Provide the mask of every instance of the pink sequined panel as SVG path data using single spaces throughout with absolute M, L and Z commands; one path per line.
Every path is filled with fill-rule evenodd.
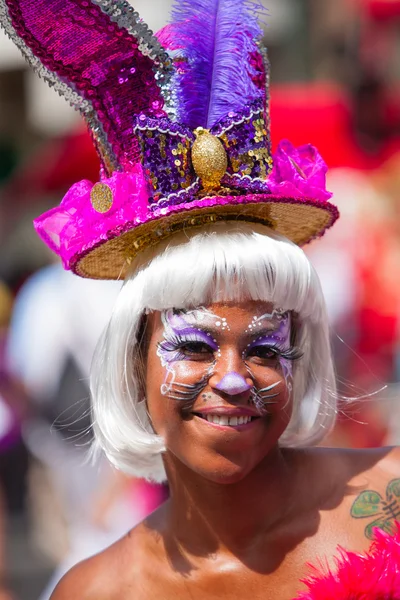
M 107 16 L 100 7 L 87 0 L 6 0 L 13 26 L 25 43 L 49 70 L 55 72 L 60 79 L 68 84 L 91 103 L 117 158 L 120 165 L 125 169 L 136 163 L 139 158 L 138 143 L 132 135 L 132 115 L 142 112 L 158 117 L 164 116 L 162 95 L 154 77 L 153 64 L 150 58 L 141 54 L 136 39 Z

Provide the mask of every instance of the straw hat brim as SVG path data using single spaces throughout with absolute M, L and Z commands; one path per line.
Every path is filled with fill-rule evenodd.
M 322 201 L 309 198 L 288 198 L 263 194 L 254 194 L 245 196 L 225 196 L 206 198 L 189 203 L 153 210 L 144 223 L 127 222 L 123 231 L 110 231 L 107 240 L 103 240 L 79 255 L 75 256 L 71 262 L 71 269 L 82 277 L 96 279 L 124 279 L 131 263 L 138 253 L 179 231 L 223 221 L 241 221 L 261 224 L 269 227 L 301 246 L 323 235 L 327 229 L 331 227 L 339 217 L 339 212 L 336 206 L 327 201 Z

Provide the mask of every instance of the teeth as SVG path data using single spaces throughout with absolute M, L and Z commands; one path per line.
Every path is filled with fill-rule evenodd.
M 252 418 L 251 416 L 227 417 L 229 416 L 207 414 L 202 417 L 208 421 L 208 422 L 216 424 L 223 426 L 230 426 L 234 427 L 240 425 L 244 425 L 250 422 Z

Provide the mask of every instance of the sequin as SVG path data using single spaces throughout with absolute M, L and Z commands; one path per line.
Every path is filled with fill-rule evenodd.
M 218 138 L 202 128 L 200 128 L 195 131 L 197 138 L 192 147 L 192 160 L 194 169 L 196 173 L 201 180 L 203 188 L 208 191 L 221 188 L 221 180 L 228 167 L 228 159 L 227 154 L 222 142 Z
M 98 183 L 93 186 L 90 195 L 92 205 L 95 210 L 100 213 L 105 213 L 109 211 L 112 206 L 113 202 L 113 194 L 111 189 L 107 184 Z
M 324 186 L 325 168 L 323 161 L 309 149 L 282 147 L 273 170 L 270 139 L 269 68 L 267 53 L 257 42 L 258 50 L 249 53 L 249 71 L 256 87 L 263 91 L 255 103 L 231 110 L 206 133 L 221 151 L 217 162 L 213 153 L 201 156 L 203 166 L 196 165 L 195 133 L 177 121 L 179 95 L 174 87 L 175 77 L 185 72 L 187 65 L 171 58 L 126 0 L 0 0 L 0 21 L 6 32 L 20 48 L 29 62 L 42 77 L 80 111 L 88 123 L 101 159 L 101 183 L 81 182 L 72 187 L 60 206 L 35 221 L 37 231 L 51 248 L 60 255 L 65 266 L 85 276 L 119 277 L 137 252 L 178 231 L 219 221 L 240 220 L 263 224 L 277 229 L 297 243 L 304 243 L 322 234 L 338 217 L 337 209 L 326 200 L 330 197 Z
M 272 167 L 272 159 L 269 153 L 270 143 L 268 135 L 264 134 L 265 124 L 262 107 L 258 103 L 244 108 L 242 113 L 232 113 L 215 125 L 207 135 L 221 147 L 219 163 L 214 155 L 197 169 L 193 161 L 196 157 L 196 132 L 191 132 L 188 128 L 173 122 L 166 118 L 157 119 L 143 114 L 136 118 L 133 130 L 140 142 L 142 163 L 152 191 L 150 202 L 155 204 L 167 202 L 171 204 L 182 203 L 194 198 L 202 186 L 201 196 L 207 195 L 212 189 L 220 194 L 237 193 L 241 190 L 260 192 L 268 192 L 267 176 Z M 256 142 L 253 138 L 257 134 Z
M 169 57 L 144 23 L 139 20 L 139 15 L 131 11 L 128 2 L 105 0 L 33 0 L 0 0 L 2 11 L 2 24 L 7 33 L 20 48 L 34 69 L 63 95 L 76 108 L 83 114 L 94 134 L 94 138 L 105 170 L 109 173 L 116 169 L 125 169 L 139 160 L 139 145 L 131 133 L 132 115 L 145 111 L 156 116 L 165 115 L 162 90 L 168 86 L 174 68 Z M 36 19 L 39 13 L 44 17 L 40 20 Z

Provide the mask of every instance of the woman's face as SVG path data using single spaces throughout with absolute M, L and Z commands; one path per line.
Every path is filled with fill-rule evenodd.
M 292 362 L 300 354 L 291 344 L 291 314 L 273 309 L 272 305 L 262 302 L 216 304 L 191 310 L 156 312 L 149 316 L 147 335 L 148 347 L 146 371 L 146 398 L 153 429 L 165 439 L 167 468 L 178 460 L 194 471 L 215 482 L 232 483 L 241 479 L 254 469 L 277 444 L 291 417 Z

